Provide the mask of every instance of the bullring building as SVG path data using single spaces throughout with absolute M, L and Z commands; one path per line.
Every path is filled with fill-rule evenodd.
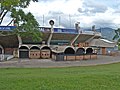
M 43 35 L 42 36 L 42 41 L 38 42 L 36 42 L 32 41 L 32 39 L 28 37 L 29 38 L 22 38 L 15 35 L 9 35 L 5 36 L 1 34 L 1 32 L 4 33 L 11 32 L 13 28 L 15 28 L 14 26 L 10 26 L 8 27 L 4 26 L 0 26 L 0 55 L 4 55 L 5 60 L 6 59 L 10 56 L 18 58 L 22 58 L 37 59 L 47 59 L 51 58 L 56 60 L 56 58 L 58 55 L 62 55 L 65 61 L 66 60 L 72 60 L 76 59 L 79 60 L 92 58 L 96 58 L 96 55 L 99 54 L 107 54 L 106 48 L 111 48 L 115 47 L 116 43 L 105 39 L 101 38 L 102 37 L 100 32 L 96 32 L 95 27 L 93 27 L 88 31 L 79 28 L 79 26 L 75 25 L 77 26 L 73 29 L 59 28 L 53 28 L 52 24 L 51 27 L 39 27 L 40 31 Z M 94 54 L 93 55 L 93 56 L 90 55 Z

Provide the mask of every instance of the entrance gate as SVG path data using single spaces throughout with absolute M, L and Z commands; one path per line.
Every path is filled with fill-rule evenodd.
M 29 51 L 28 47 L 25 46 L 21 46 L 19 49 L 19 58 L 29 58 Z

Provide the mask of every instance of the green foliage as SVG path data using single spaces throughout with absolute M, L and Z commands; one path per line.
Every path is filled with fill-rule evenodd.
M 37 2 L 39 1 L 37 0 L 2 0 L 1 3 L 2 7 L 1 10 L 2 8 L 0 15 L 0 19 L 1 17 L 0 22 L 0 26 L 2 23 L 4 18 L 6 17 L 7 13 L 11 12 L 10 13 L 11 18 L 13 18 L 8 25 L 9 25 L 14 21 L 15 24 L 17 28 L 15 29 L 13 34 L 15 34 L 26 37 L 33 37 L 31 38 L 35 41 L 39 41 L 41 40 L 41 36 L 42 36 L 40 32 L 38 26 L 39 28 L 39 23 L 37 22 L 35 18 L 30 12 L 26 13 L 25 14 L 23 10 L 21 9 L 26 8 L 29 6 L 30 2 L 30 1 Z
M 116 31 L 115 29 L 115 37 L 114 35 L 113 40 L 118 39 L 119 39 L 120 35 L 120 29 L 119 27 Z
M 119 84 L 120 76 L 120 63 L 116 64 L 114 64 L 97 66 L 79 67 L 58 68 L 12 68 L 0 69 L 0 90 L 119 90 L 120 88 L 120 82 Z
M 1 0 L 2 9 L 11 9 L 15 7 L 25 8 L 29 5 L 31 0 L 5 0 Z M 34 2 L 38 2 L 38 0 L 32 0 Z
M 32 39 L 35 41 L 38 41 L 39 40 L 40 42 L 41 38 L 40 37 L 42 36 L 40 32 L 38 26 L 39 28 L 39 25 L 35 18 L 34 17 L 30 12 L 26 14 L 21 10 L 23 9 L 15 10 L 17 9 L 13 9 L 12 12 L 15 12 L 11 14 L 11 17 L 15 18 L 15 23 L 18 27 L 19 28 L 15 29 L 15 33 L 16 33 L 23 37 L 31 37 L 32 35 Z
M 120 44 L 118 44 L 118 50 L 120 50 Z

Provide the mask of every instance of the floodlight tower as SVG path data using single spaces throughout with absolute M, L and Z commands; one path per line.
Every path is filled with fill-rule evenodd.
M 53 29 L 54 21 L 52 20 L 50 20 L 49 23 L 51 25 L 50 34 L 49 39 L 48 37 L 47 45 L 50 46 L 50 42 L 52 38 L 54 30 L 53 32 Z

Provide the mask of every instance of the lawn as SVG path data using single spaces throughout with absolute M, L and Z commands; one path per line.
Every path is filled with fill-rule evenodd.
M 76 67 L 58 68 L 8 68 L 0 69 L 0 90 L 120 90 L 120 63 L 116 63 L 118 64 L 103 65 L 97 66 L 80 67 Z

